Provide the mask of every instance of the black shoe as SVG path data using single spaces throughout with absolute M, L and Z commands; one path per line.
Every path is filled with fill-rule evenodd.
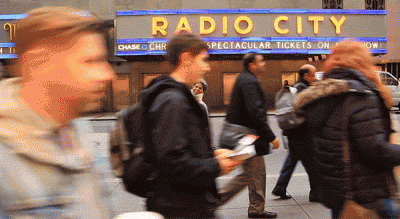
M 277 213 L 273 212 L 269 212 L 265 211 L 264 213 L 260 214 L 250 214 L 249 212 L 248 217 L 251 218 L 275 218 L 277 217 Z
M 273 195 L 278 196 L 282 199 L 286 199 L 284 200 L 289 199 L 293 198 L 292 197 L 291 195 L 287 195 L 286 192 L 282 192 L 282 193 L 274 191 L 272 191 L 272 193 Z

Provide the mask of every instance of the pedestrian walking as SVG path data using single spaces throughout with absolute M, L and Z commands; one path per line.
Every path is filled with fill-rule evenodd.
M 207 113 L 208 116 L 208 109 L 207 105 L 203 102 L 203 97 L 205 93 L 205 92 L 208 88 L 208 86 L 205 80 L 203 79 L 201 79 L 200 82 L 199 82 L 193 85 L 192 92 L 196 100 L 199 103 L 200 107 Z
M 266 173 L 265 162 L 263 156 L 269 153 L 270 142 L 273 149 L 277 149 L 280 145 L 279 141 L 273 133 L 267 123 L 267 115 L 266 111 L 265 95 L 260 83 L 256 77 L 265 72 L 265 62 L 262 55 L 255 53 L 248 53 L 243 57 L 244 72 L 239 75 L 233 88 L 231 96 L 226 119 L 228 123 L 244 126 L 250 129 L 255 129 L 259 138 L 254 142 L 257 156 L 247 159 L 243 165 L 243 172 L 232 180 L 220 190 L 221 200 L 222 204 L 227 202 L 247 186 L 249 189 L 249 200 L 248 217 L 253 218 L 277 218 L 277 213 L 265 211 Z
M 223 149 L 213 151 L 207 114 L 196 101 L 189 88 L 200 80 L 210 69 L 208 62 L 208 47 L 206 43 L 193 34 L 184 33 L 174 36 L 167 44 L 167 59 L 173 67 L 172 73 L 168 76 L 160 76 L 151 81 L 147 89 L 141 94 L 144 101 L 162 87 L 167 85 L 171 89 L 166 89 L 157 95 L 150 107 L 147 115 L 149 122 L 150 137 L 155 153 L 155 163 L 160 173 L 154 183 L 154 195 L 148 198 L 146 203 L 147 209 L 161 214 L 166 218 L 215 218 L 214 212 L 219 199 L 215 179 L 219 176 L 230 172 L 243 162 L 235 161 L 228 157 L 234 151 Z
M 273 195 L 278 196 L 283 199 L 290 199 L 291 197 L 286 191 L 291 177 L 298 162 L 301 161 L 309 177 L 310 186 L 311 190 L 309 194 L 309 201 L 314 202 L 318 202 L 318 192 L 317 188 L 318 184 L 317 179 L 317 175 L 318 171 L 315 170 L 313 162 L 313 157 L 312 153 L 313 151 L 306 138 L 307 128 L 305 124 L 301 124 L 293 129 L 283 130 L 282 134 L 288 138 L 289 146 L 289 152 L 280 173 L 277 183 L 272 192 Z M 296 95 L 300 93 L 316 81 L 315 75 L 316 69 L 314 66 L 307 64 L 301 67 L 299 71 L 299 79 L 294 86 Z
M 332 218 L 349 218 L 347 208 L 357 205 L 366 209 L 372 210 L 382 218 L 397 218 L 399 208 L 392 198 L 397 188 L 396 180 L 393 174 L 393 167 L 400 165 L 400 146 L 389 143 L 389 137 L 392 132 L 390 115 L 389 110 L 393 103 L 389 89 L 382 84 L 375 70 L 373 59 L 370 52 L 365 48 L 361 42 L 351 41 L 341 41 L 332 48 L 332 53 L 324 63 L 324 79 L 307 88 L 296 97 L 294 103 L 296 110 L 303 113 L 307 124 L 307 134 L 314 151 L 314 156 L 316 167 L 320 173 L 318 182 L 321 193 L 320 200 L 324 205 L 332 210 Z
M 108 61 L 107 39 L 108 25 L 90 13 L 70 8 L 58 7 L 45 7 L 28 11 L 26 18 L 17 21 L 18 33 L 13 39 L 18 57 L 8 69 L 20 77 L 3 80 L 0 85 L 1 95 L 0 123 L 0 218 L 94 218 L 103 219 L 112 217 L 112 210 L 109 205 L 110 193 L 105 190 L 104 180 L 94 167 L 95 152 L 81 145 L 76 135 L 72 120 L 81 116 L 87 104 L 98 101 L 104 96 L 107 84 L 111 82 L 114 76 L 114 72 Z

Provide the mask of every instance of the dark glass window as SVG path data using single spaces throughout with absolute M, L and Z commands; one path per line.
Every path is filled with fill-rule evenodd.
M 370 10 L 385 10 L 385 0 L 365 0 L 365 9 Z
M 322 0 L 322 8 L 325 9 L 343 9 L 343 0 Z
M 392 73 L 392 63 L 387 63 L 387 72 Z

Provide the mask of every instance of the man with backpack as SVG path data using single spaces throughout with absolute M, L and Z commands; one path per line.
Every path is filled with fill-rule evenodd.
M 308 174 L 310 183 L 311 191 L 310 190 L 309 200 L 313 202 L 318 201 L 318 195 L 316 187 L 314 168 L 312 162 L 312 151 L 309 147 L 305 137 L 307 132 L 307 128 L 304 124 L 300 124 L 293 128 L 284 129 L 287 127 L 282 127 L 278 117 L 278 123 L 283 130 L 283 135 L 287 136 L 289 143 L 289 153 L 281 170 L 281 173 L 276 185 L 271 194 L 281 197 L 283 199 L 289 199 L 292 197 L 286 194 L 286 190 L 290 179 L 298 161 L 301 160 Z M 301 67 L 299 71 L 299 79 L 293 87 L 289 92 L 296 94 L 301 92 L 308 87 L 312 83 L 316 81 L 315 75 L 316 69 L 315 67 L 309 64 L 306 64 Z M 292 120 L 300 123 L 298 120 L 302 121 L 301 118 L 296 118 Z M 288 105 L 292 105 L 292 103 L 288 103 Z
M 221 149 L 214 152 L 211 146 L 211 141 L 209 125 L 206 113 L 201 108 L 193 96 L 189 88 L 200 80 L 206 72 L 210 70 L 208 62 L 208 45 L 193 34 L 183 33 L 173 37 L 167 44 L 167 59 L 174 68 L 172 73 L 168 76 L 160 76 L 151 81 L 146 90 L 141 93 L 142 102 L 147 105 L 146 100 L 153 99 L 148 110 L 146 123 L 149 131 L 147 136 L 154 151 L 153 157 L 158 173 L 157 179 L 154 181 L 153 194 L 148 197 L 146 204 L 147 210 L 160 213 L 166 218 L 215 218 L 214 213 L 219 196 L 217 191 L 215 179 L 219 176 L 228 173 L 237 167 L 242 161 L 235 161 L 228 157 L 234 151 Z

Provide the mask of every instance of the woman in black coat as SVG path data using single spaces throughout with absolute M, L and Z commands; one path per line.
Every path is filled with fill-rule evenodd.
M 313 154 L 316 167 L 320 175 L 321 202 L 332 210 L 332 218 L 338 218 L 344 206 L 347 185 L 351 185 L 346 180 L 343 144 L 344 137 L 348 131 L 352 158 L 352 171 L 353 181 L 351 190 L 354 194 L 353 200 L 364 207 L 375 210 L 382 218 L 396 218 L 398 210 L 392 198 L 397 188 L 393 170 L 395 166 L 400 165 L 400 147 L 389 143 L 389 137 L 392 132 L 389 109 L 392 105 L 392 100 L 389 89 L 380 82 L 379 77 L 374 68 L 372 57 L 362 43 L 351 41 L 342 41 L 332 48 L 332 53 L 324 64 L 324 79 L 305 90 L 296 97 L 294 104 L 297 111 L 305 116 L 310 144 L 313 148 Z M 348 127 L 345 121 L 343 117 L 348 119 Z

